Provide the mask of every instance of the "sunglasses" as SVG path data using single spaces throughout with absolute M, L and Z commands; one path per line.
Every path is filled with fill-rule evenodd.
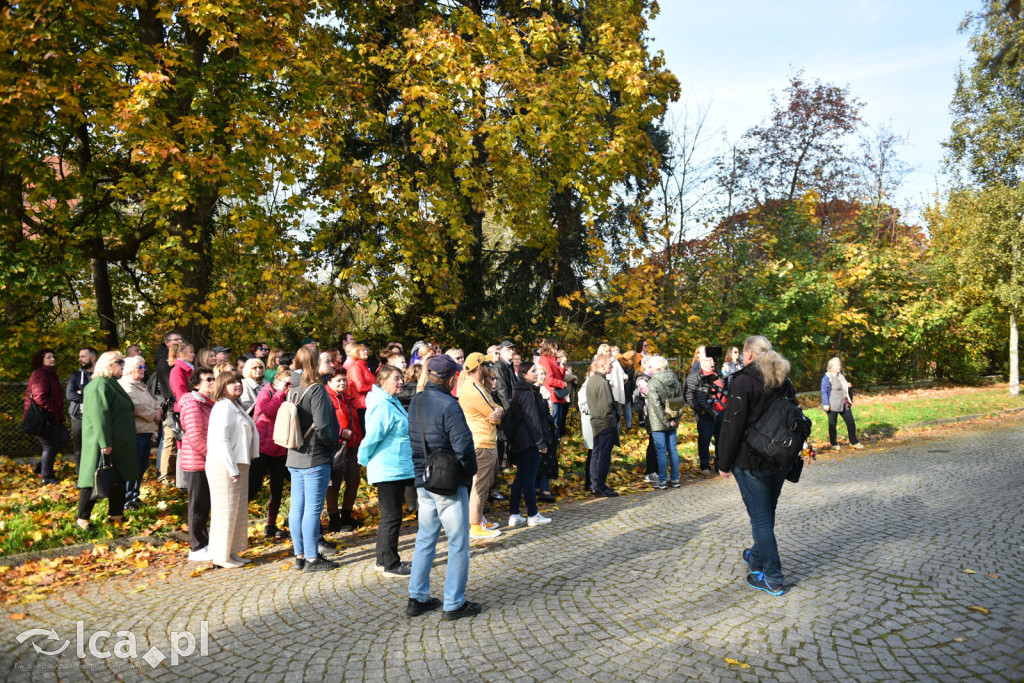
M 117 360 L 114 362 L 118 365 L 124 366 L 125 364 L 125 360 L 121 359 L 122 360 Z

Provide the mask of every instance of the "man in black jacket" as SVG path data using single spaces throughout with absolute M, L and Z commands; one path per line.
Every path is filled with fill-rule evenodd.
M 172 330 L 164 335 L 163 344 L 157 348 L 155 355 L 155 374 L 156 378 L 154 395 L 160 400 L 164 413 L 164 422 L 160 430 L 160 437 L 156 448 L 157 458 L 156 464 L 160 480 L 168 484 L 174 483 L 175 476 L 170 473 L 175 471 L 177 455 L 175 442 L 170 422 L 174 399 L 169 380 L 171 367 L 168 363 L 169 347 L 183 342 L 182 334 L 176 330 Z
M 465 599 L 469 565 L 469 488 L 478 468 L 473 437 L 458 401 L 451 395 L 457 370 L 457 363 L 446 354 L 430 357 L 424 370 L 428 373 L 425 388 L 414 397 L 409 407 L 409 429 L 418 498 L 418 529 L 411 571 L 407 614 L 415 616 L 441 606 L 441 601 L 430 597 L 430 574 L 442 525 L 448 538 L 447 574 L 444 591 L 444 619 L 453 620 L 478 614 L 482 605 Z M 455 495 L 443 495 L 429 491 L 423 486 L 427 454 L 446 448 L 454 453 L 462 468 Z
M 82 410 L 83 390 L 91 379 L 94 366 L 98 356 L 97 350 L 91 347 L 85 347 L 79 350 L 78 358 L 80 369 L 69 377 L 66 387 L 66 397 L 68 404 L 68 412 L 71 422 L 71 429 L 76 467 L 80 461 L 82 442 Z
M 588 381 L 586 395 L 593 434 L 593 445 L 590 466 L 590 479 L 592 491 L 596 496 L 613 497 L 619 494 L 605 484 L 610 467 L 611 452 L 616 440 L 619 419 L 618 404 L 614 399 L 608 377 L 612 360 L 611 356 L 601 355 L 595 359 L 595 372 Z

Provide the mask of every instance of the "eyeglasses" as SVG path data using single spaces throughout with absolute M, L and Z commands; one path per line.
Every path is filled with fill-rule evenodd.
M 207 376 L 199 378 L 200 383 L 211 382 L 215 381 L 213 377 Z
M 258 346 L 258 350 L 263 351 L 269 351 L 269 347 L 263 346 L 259 347 Z

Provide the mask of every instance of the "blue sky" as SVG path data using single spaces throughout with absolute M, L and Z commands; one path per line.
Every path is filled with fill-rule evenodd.
M 660 13 L 651 24 L 652 49 L 664 51 L 669 69 L 680 79 L 683 95 L 676 107 L 710 102 L 709 127 L 724 131 L 730 140 L 738 139 L 748 128 L 763 121 L 769 113 L 771 91 L 782 93 L 791 74 L 802 68 L 808 78 L 849 86 L 851 93 L 865 103 L 861 116 L 868 124 L 889 124 L 894 132 L 910 137 L 902 158 L 917 169 L 905 179 L 899 203 L 908 208 L 919 207 L 932 195 L 941 176 L 943 150 L 940 143 L 949 135 L 949 106 L 959 62 L 968 58 L 967 37 L 956 31 L 966 12 L 980 8 L 980 1 L 852 0 L 841 2 L 778 0 L 771 2 L 740 0 L 726 3 L 662 0 Z

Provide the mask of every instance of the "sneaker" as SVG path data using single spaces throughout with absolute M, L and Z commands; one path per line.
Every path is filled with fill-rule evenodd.
M 670 480 L 669 485 L 673 488 L 680 488 L 681 486 L 680 481 L 677 479 L 674 479 Z
M 748 567 L 749 573 L 753 574 L 757 574 L 761 573 L 760 569 L 755 569 L 752 565 L 750 560 L 751 556 L 751 549 L 744 549 L 742 552 L 742 559 Z
M 384 569 L 382 574 L 387 577 L 408 577 L 411 573 L 411 564 L 407 562 L 401 562 L 394 567 Z
M 657 473 L 651 473 L 644 476 L 642 482 L 646 483 L 657 484 L 659 479 Z
M 763 572 L 756 572 L 748 575 L 747 582 L 750 586 L 774 596 L 780 596 L 784 594 L 784 589 L 780 586 L 775 588 L 769 584 Z
M 252 559 L 243 558 L 236 553 L 232 553 L 229 557 L 231 561 L 238 563 L 247 564 L 251 563 Z
M 287 531 L 280 529 L 274 525 L 267 525 L 265 528 L 265 538 L 275 539 L 286 538 L 290 536 Z
M 545 503 L 553 503 L 557 500 L 554 495 L 549 492 L 541 492 L 537 494 L 537 501 Z
M 667 488 L 667 482 L 662 482 L 660 481 L 653 484 L 653 485 L 655 489 L 663 490 Z
M 511 514 L 508 521 L 508 525 L 510 528 L 514 528 L 517 526 L 526 522 L 526 518 L 519 514 Z
M 500 536 L 500 531 L 488 528 L 481 525 L 470 525 L 470 539 L 481 540 L 488 540 Z
M 492 523 L 488 522 L 486 518 L 482 517 L 481 524 L 482 527 L 490 530 L 494 530 L 500 528 L 500 524 L 496 522 Z
M 504 494 L 502 494 L 500 490 L 495 489 L 490 492 L 490 498 L 495 501 L 503 501 L 508 499 Z
M 855 449 L 860 450 L 864 448 L 864 445 L 859 442 L 855 444 L 851 444 L 851 447 Z
M 536 515 L 527 518 L 527 522 L 528 526 L 537 526 L 547 524 L 551 522 L 552 520 L 543 516 L 539 511 Z
M 318 555 L 324 556 L 337 554 L 337 547 L 333 544 L 321 539 L 318 543 Z
M 212 557 L 208 546 L 194 551 L 190 551 L 188 555 L 188 561 L 197 562 L 210 561 Z
M 619 493 L 610 487 L 606 487 L 605 489 L 595 495 L 603 497 L 615 497 L 619 496 Z
M 712 472 L 710 468 L 701 468 L 700 470 L 700 474 L 706 476 L 711 476 Z
M 467 600 L 461 607 L 455 610 L 445 610 L 442 615 L 442 619 L 447 620 L 456 620 L 465 617 L 470 617 L 479 614 L 482 610 L 482 604 L 473 602 Z
M 406 614 L 413 617 L 418 616 L 441 607 L 443 603 L 439 598 L 429 598 L 425 601 L 420 601 L 410 597 L 408 603 L 406 610 Z
M 321 555 L 319 553 L 316 558 L 305 562 L 304 571 L 309 572 L 314 572 L 327 571 L 335 569 L 339 566 L 338 563 L 327 559 Z
M 296 558 L 294 562 L 294 568 L 300 571 L 304 569 L 306 561 L 304 558 Z
M 837 452 L 841 450 L 841 447 L 837 444 L 835 444 L 831 446 L 832 451 L 837 451 Z

